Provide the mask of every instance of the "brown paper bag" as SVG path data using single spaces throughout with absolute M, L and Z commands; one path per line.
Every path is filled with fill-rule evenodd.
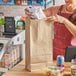
M 53 33 L 52 28 L 52 24 L 44 20 L 31 19 L 27 18 L 26 21 L 26 28 L 25 26 L 26 30 L 26 36 L 25 34 L 26 38 L 26 45 L 25 43 L 26 47 L 25 46 L 26 50 L 25 55 L 26 61 L 26 69 L 30 71 L 38 69 L 41 69 L 51 65 L 51 64 L 53 60 L 53 42 L 52 35 Z

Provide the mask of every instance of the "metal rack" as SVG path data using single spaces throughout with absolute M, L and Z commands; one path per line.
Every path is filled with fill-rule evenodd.
M 9 70 L 22 60 L 21 57 L 21 45 L 17 45 L 15 46 L 8 43 L 7 42 L 6 46 L 3 46 L 5 47 L 1 50 L 4 51 L 3 55 L 0 61 L 0 75 L 1 75 Z
M 3 43 L 4 45 L 1 51 L 0 52 L 0 76 L 4 73 L 11 69 L 13 67 L 17 64 L 22 60 L 22 45 L 24 42 L 24 38 L 25 40 L 24 35 L 25 31 L 23 31 L 21 32 L 12 38 L 10 38 L 0 37 L 0 43 Z

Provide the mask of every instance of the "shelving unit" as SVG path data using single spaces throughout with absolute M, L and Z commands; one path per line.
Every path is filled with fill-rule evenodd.
M 0 61 L 0 76 L 4 73 L 11 69 L 13 67 L 17 64 L 22 60 L 22 47 L 23 49 L 22 44 L 24 43 L 25 37 L 25 31 L 23 30 L 21 31 L 17 30 L 17 32 L 18 34 L 12 38 L 7 38 L 4 36 L 0 37 L 0 43 L 3 43 L 4 44 L 4 48 L 3 48 L 1 52 L 0 50 L 0 58 L 1 56 Z M 20 40 L 17 40 L 18 39 Z

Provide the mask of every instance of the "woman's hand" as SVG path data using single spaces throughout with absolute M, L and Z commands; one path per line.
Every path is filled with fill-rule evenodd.
M 57 15 L 53 16 L 47 17 L 46 21 L 50 22 L 54 22 L 52 21 L 57 22 L 64 23 L 65 19 L 64 17 Z

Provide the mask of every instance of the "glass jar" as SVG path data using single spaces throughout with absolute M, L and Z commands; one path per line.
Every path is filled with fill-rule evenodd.
M 71 62 L 71 76 L 76 76 L 76 59 L 72 59 Z

